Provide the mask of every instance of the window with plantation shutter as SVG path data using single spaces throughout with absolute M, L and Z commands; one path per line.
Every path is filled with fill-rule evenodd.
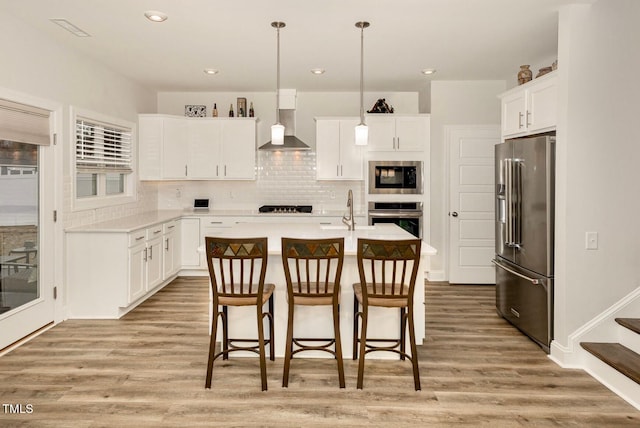
M 136 146 L 136 124 L 119 118 L 111 117 L 99 113 L 72 107 L 70 111 L 75 130 L 72 134 L 75 144 L 73 163 L 74 184 L 73 191 L 73 210 L 77 211 L 114 206 L 137 201 Z
M 76 171 L 81 172 L 118 172 L 127 173 L 132 172 L 132 130 L 77 117 L 76 122 Z

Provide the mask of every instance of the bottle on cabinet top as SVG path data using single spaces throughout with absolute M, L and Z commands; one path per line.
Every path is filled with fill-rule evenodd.
M 218 114 L 217 105 L 215 102 L 212 110 L 212 117 L 218 117 Z
M 234 117 L 234 115 L 233 104 L 230 104 L 229 115 L 229 117 Z
M 253 104 L 251 101 L 249 111 L 249 117 L 254 117 L 254 111 Z

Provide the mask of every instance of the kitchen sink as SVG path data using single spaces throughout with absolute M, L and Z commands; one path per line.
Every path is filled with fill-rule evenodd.
M 346 225 L 322 225 L 320 226 L 322 230 L 348 230 L 348 226 Z M 354 230 L 375 230 L 376 226 L 374 225 L 356 225 Z

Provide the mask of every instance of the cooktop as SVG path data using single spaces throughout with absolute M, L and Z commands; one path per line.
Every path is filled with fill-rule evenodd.
M 312 205 L 264 205 L 259 208 L 259 213 L 312 213 Z

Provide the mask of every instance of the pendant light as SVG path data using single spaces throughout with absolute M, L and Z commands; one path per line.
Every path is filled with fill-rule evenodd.
M 363 85 L 363 54 L 364 44 L 363 40 L 364 28 L 370 27 L 370 23 L 365 21 L 360 21 L 354 25 L 361 30 L 361 51 L 360 78 L 360 122 L 355 128 L 355 144 L 362 146 L 368 144 L 368 128 L 364 120 L 363 93 L 364 86 Z
M 284 135 L 285 127 L 280 122 L 279 96 L 280 86 L 280 29 L 287 25 L 283 22 L 276 21 L 271 23 L 272 27 L 276 28 L 277 34 L 277 74 L 276 97 L 276 123 L 271 126 L 271 144 L 276 145 L 284 145 Z

